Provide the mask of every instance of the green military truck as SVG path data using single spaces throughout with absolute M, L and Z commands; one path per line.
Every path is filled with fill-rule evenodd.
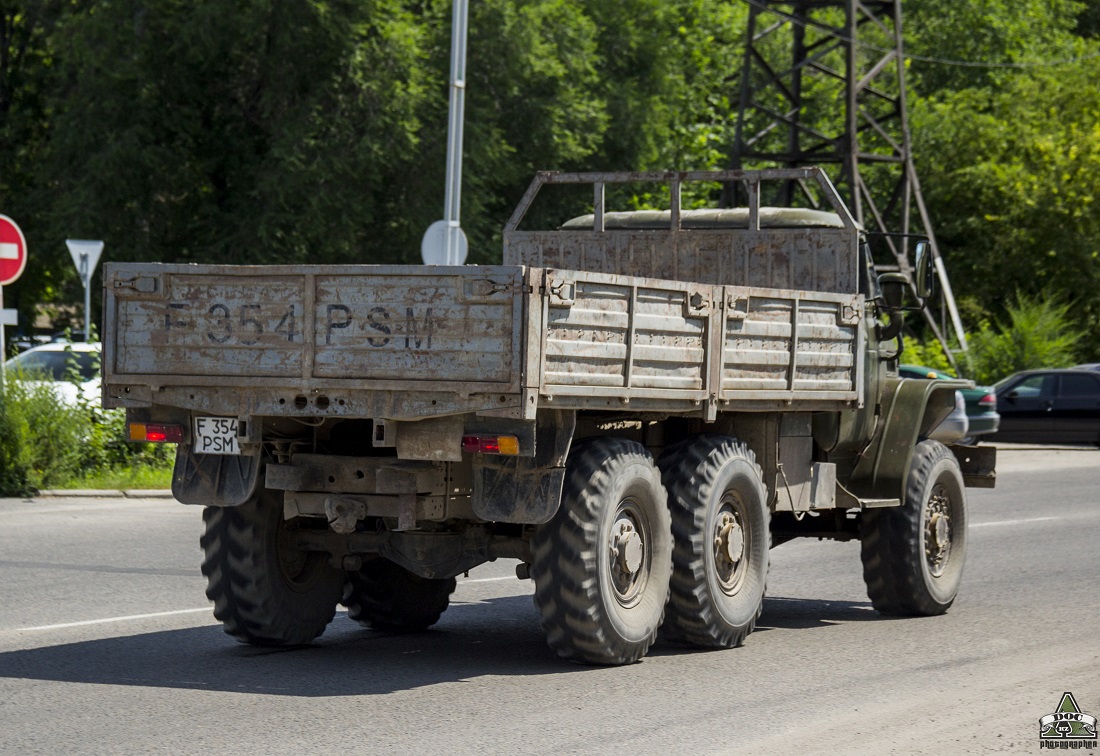
M 959 587 L 966 551 L 966 486 L 991 486 L 994 451 L 941 445 L 926 436 L 955 405 L 953 383 L 899 379 L 896 360 L 905 275 L 874 273 L 865 236 L 819 169 L 706 173 L 539 174 L 505 228 L 503 266 L 250 266 L 111 263 L 105 267 L 104 405 L 126 408 L 130 439 L 177 443 L 172 492 L 180 502 L 204 507 L 203 564 L 215 613 L 227 632 L 247 644 L 307 644 L 322 633 L 342 602 L 351 618 L 372 627 L 415 632 L 438 621 L 462 572 L 497 558 L 517 559 L 517 577 L 534 579 L 536 606 L 550 646 L 562 657 L 594 664 L 625 664 L 643 658 L 658 634 L 708 649 L 739 646 L 761 614 L 771 547 L 795 538 L 860 539 L 867 590 L 876 609 L 888 614 L 933 615 L 948 610 Z M 546 186 L 584 192 L 590 214 L 529 229 L 524 216 Z M 611 212 L 605 206 L 606 188 L 629 182 L 660 184 L 671 201 L 665 211 Z M 748 203 L 733 209 L 681 209 L 683 189 L 697 181 L 740 185 Z M 828 210 L 767 208 L 760 199 L 772 182 L 797 182 L 814 190 Z M 931 266 L 918 243 L 914 290 L 927 297 Z

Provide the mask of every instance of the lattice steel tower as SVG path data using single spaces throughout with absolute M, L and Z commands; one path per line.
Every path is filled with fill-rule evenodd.
M 961 349 L 966 349 L 965 336 L 945 268 L 942 263 L 913 162 L 907 116 L 901 1 L 847 0 L 746 0 L 750 8 L 735 140 L 731 154 L 734 169 L 768 166 L 795 167 L 823 164 L 859 222 L 870 232 L 889 234 L 924 234 L 930 238 L 943 299 L 938 321 L 930 309 L 925 312 L 926 321 L 946 349 L 949 324 Z M 887 255 L 876 260 L 880 270 L 893 269 L 910 273 L 906 240 L 899 236 L 881 236 Z M 813 204 L 813 198 L 795 184 L 770 201 L 780 204 Z

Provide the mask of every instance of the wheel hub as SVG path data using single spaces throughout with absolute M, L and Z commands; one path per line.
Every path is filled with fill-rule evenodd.
M 926 515 L 925 532 L 925 553 L 928 566 L 933 576 L 940 577 L 944 572 L 951 552 L 951 532 L 950 499 L 940 491 L 930 498 Z
M 609 550 L 612 583 L 620 601 L 628 604 L 639 596 L 644 585 L 644 569 L 647 545 L 643 530 L 638 525 L 629 511 L 621 511 L 611 528 Z
M 734 566 L 740 560 L 744 551 L 744 531 L 732 513 L 723 512 L 719 520 L 715 542 L 716 556 L 722 561 Z
M 747 535 L 743 523 L 743 503 L 736 497 L 728 494 L 714 521 L 713 538 L 712 542 L 715 573 L 722 592 L 730 596 L 736 595 L 747 569 L 746 548 Z

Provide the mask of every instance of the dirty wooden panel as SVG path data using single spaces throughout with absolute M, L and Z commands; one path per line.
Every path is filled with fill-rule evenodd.
M 622 396 L 671 390 L 700 391 L 704 388 L 705 343 L 708 313 L 703 309 L 693 312 L 690 303 L 692 293 L 688 287 L 671 282 L 659 282 L 568 272 L 548 276 L 548 289 L 562 293 L 548 296 L 543 379 L 543 387 L 610 387 L 631 389 Z
M 511 233 L 505 252 L 505 264 L 551 267 L 711 284 L 809 290 L 836 293 L 857 292 L 857 232 L 846 229 L 814 228 L 810 229 L 697 229 L 673 231 L 616 229 L 600 232 L 583 230 L 517 231 Z
M 114 369 L 123 374 L 212 375 L 274 377 L 301 375 L 303 352 L 303 278 L 295 277 L 254 276 L 244 279 L 227 279 L 221 276 L 169 275 L 163 277 L 163 295 L 152 299 L 119 299 L 115 323 L 118 350 Z
M 514 361 L 519 353 L 516 314 L 518 283 L 512 276 L 475 279 L 466 275 L 436 275 L 430 276 L 318 276 L 316 280 L 313 376 L 333 378 L 359 376 L 381 379 L 507 382 L 513 379 Z
M 727 399 L 748 391 L 762 396 L 786 393 L 793 397 L 812 398 L 817 395 L 857 397 L 857 350 L 859 346 L 859 311 L 856 298 L 812 296 L 805 293 L 750 291 L 730 287 L 727 291 L 721 382 L 722 396 Z

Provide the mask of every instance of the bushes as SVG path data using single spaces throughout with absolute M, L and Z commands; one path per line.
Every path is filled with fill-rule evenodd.
M 0 496 L 30 496 L 43 489 L 70 487 L 91 475 L 143 467 L 168 468 L 171 463 L 174 446 L 130 443 L 125 440 L 125 419 L 123 410 L 103 410 L 83 400 L 72 406 L 62 403 L 50 382 L 29 380 L 27 376 L 9 372 L 0 391 Z
M 1083 335 L 1073 327 L 1070 317 L 1070 306 L 1052 298 L 1030 298 L 1017 294 L 1016 302 L 1007 306 L 1008 321 L 992 325 L 985 321 L 976 333 L 970 335 L 967 361 L 969 376 L 981 384 L 990 384 L 1018 371 L 1035 368 L 1059 368 L 1073 366 L 1077 361 L 1076 348 Z
M 1006 316 L 994 324 L 987 313 L 978 313 L 975 318 L 982 318 L 978 328 L 968 332 L 968 352 L 956 355 L 962 375 L 981 385 L 990 385 L 1018 371 L 1041 368 L 1065 368 L 1082 361 L 1078 349 L 1084 342 L 1071 317 L 1071 307 L 1056 297 L 1031 298 L 1017 293 L 1014 302 L 1006 306 Z M 954 372 L 938 340 L 926 335 L 923 339 L 906 337 L 901 362 Z

